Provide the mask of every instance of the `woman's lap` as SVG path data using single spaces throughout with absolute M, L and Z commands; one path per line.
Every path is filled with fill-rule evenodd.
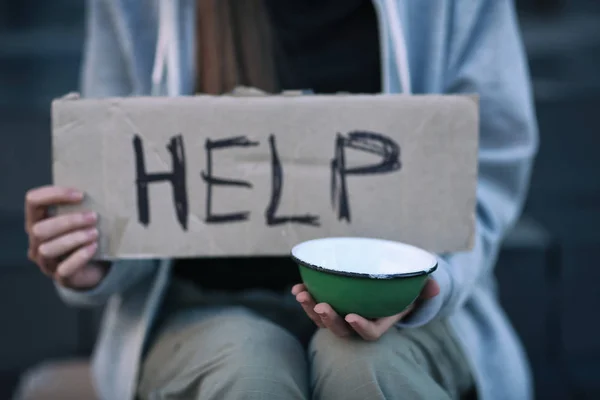
M 404 399 L 457 398 L 473 384 L 466 363 L 445 321 L 438 321 L 417 329 L 403 330 L 392 329 L 377 342 L 366 342 L 357 338 L 337 338 L 325 329 L 316 331 L 311 322 L 294 302 L 281 296 L 264 293 L 244 294 L 232 296 L 214 293 L 171 303 L 170 317 L 162 321 L 143 361 L 138 393 L 141 399 L 308 399 Z
M 245 309 L 234 307 L 216 310 L 214 314 L 197 314 L 200 318 L 188 324 L 180 324 L 175 328 L 165 328 L 151 346 L 143 363 L 138 393 L 141 399 L 254 399 L 306 399 L 308 395 L 308 367 L 303 347 L 295 337 L 279 326 Z

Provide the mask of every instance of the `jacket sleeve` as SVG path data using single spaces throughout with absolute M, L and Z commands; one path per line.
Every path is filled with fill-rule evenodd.
M 95 287 L 89 290 L 80 290 L 64 287 L 55 282 L 55 286 L 62 300 L 71 305 L 81 307 L 90 307 L 104 305 L 113 294 L 124 292 L 145 278 L 156 272 L 161 262 L 157 260 L 121 260 L 113 263 L 106 277 Z
M 84 46 L 81 76 L 81 91 L 83 97 L 94 97 L 127 96 L 133 91 L 130 76 L 118 35 L 117 24 L 110 11 L 111 4 L 106 0 L 88 0 L 86 12 L 86 34 Z M 94 288 L 90 290 L 75 290 L 55 284 L 59 295 L 66 303 L 77 306 L 91 306 L 102 305 L 115 293 L 123 292 L 155 271 L 158 266 L 158 261 L 148 260 L 124 260 L 114 262 L 105 278 Z
M 462 306 L 470 296 L 477 282 L 482 276 L 491 275 L 504 234 L 516 222 L 527 194 L 531 169 L 538 144 L 538 137 L 528 69 L 512 0 L 487 0 L 471 1 L 455 0 L 453 28 L 450 33 L 448 66 L 446 80 L 446 93 L 478 93 L 480 97 L 480 128 L 479 173 L 477 189 L 476 230 L 475 244 L 471 251 L 439 256 L 439 268 L 432 275 L 440 285 L 441 293 L 433 299 L 426 301 L 398 325 L 403 326 L 420 326 L 439 316 L 447 316 Z

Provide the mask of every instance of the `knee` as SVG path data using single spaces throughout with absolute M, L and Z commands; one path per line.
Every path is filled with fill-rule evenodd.
M 341 338 L 336 336 L 326 329 L 320 329 L 314 336 L 310 346 L 310 358 L 320 372 L 332 375 L 348 372 L 352 369 L 371 370 L 385 370 L 398 364 L 397 358 L 402 358 L 407 362 L 418 363 L 417 354 L 413 351 L 410 341 L 399 337 L 390 338 L 389 335 L 385 335 L 377 341 L 366 341 L 357 337 L 349 337 Z
M 307 365 L 303 348 L 297 340 L 287 331 L 271 322 L 251 314 L 224 318 L 219 330 L 226 339 L 222 342 L 222 368 L 212 378 L 218 381 L 217 385 L 223 385 L 223 392 L 231 393 L 232 398 L 238 398 L 237 394 L 251 393 L 280 394 L 285 398 L 296 399 L 304 398 L 308 389 Z
M 222 344 L 224 353 L 229 360 L 239 362 L 235 365 L 270 363 L 275 356 L 280 357 L 287 363 L 292 364 L 296 361 L 304 359 L 304 349 L 291 333 L 271 322 L 248 312 L 241 312 L 236 315 L 224 316 L 219 322 L 218 334 L 222 337 Z
M 166 398 L 241 399 L 260 394 L 267 398 L 271 394 L 278 398 L 303 399 L 308 391 L 307 366 L 303 349 L 292 335 L 278 326 L 244 309 L 230 309 L 202 320 L 172 335 L 164 335 L 146 360 L 138 393 L 141 398 Z
M 322 328 L 314 337 L 310 347 L 311 373 L 311 382 L 315 399 L 345 398 L 350 400 L 367 398 L 378 399 L 393 399 L 402 394 L 402 398 L 413 399 L 430 398 L 432 386 L 437 384 L 428 374 L 422 363 L 421 355 L 410 340 L 398 336 L 395 332 L 390 335 L 385 335 L 377 342 L 369 342 L 356 338 L 339 338 Z M 422 395 L 428 392 L 427 397 Z

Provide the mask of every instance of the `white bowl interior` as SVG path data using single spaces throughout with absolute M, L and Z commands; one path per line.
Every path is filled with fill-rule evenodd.
M 363 238 L 323 238 L 300 243 L 292 249 L 292 256 L 303 262 L 315 266 L 334 271 L 375 275 L 411 274 L 430 270 L 436 265 L 437 261 L 436 257 L 430 253 L 417 247 L 402 243 L 377 239 Z

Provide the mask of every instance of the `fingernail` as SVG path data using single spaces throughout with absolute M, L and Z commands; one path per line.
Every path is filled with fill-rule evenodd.
M 68 194 L 71 199 L 76 200 L 80 199 L 83 197 L 83 193 L 79 191 L 75 190 L 73 190 L 69 191 L 69 194 Z
M 91 255 L 95 254 L 96 250 L 97 250 L 98 246 L 97 242 L 95 242 L 93 243 L 87 247 L 87 251 L 89 255 Z
M 89 212 L 84 213 L 84 218 L 86 222 L 95 222 L 97 219 L 97 214 L 94 212 L 91 211 Z
M 93 229 L 89 229 L 86 233 L 89 238 L 96 238 L 98 235 L 98 230 L 95 228 L 91 228 Z
M 38 251 L 42 256 L 46 257 L 48 252 L 48 248 L 47 245 L 43 244 L 39 246 Z
M 55 273 L 61 278 L 67 278 L 69 274 L 69 270 L 66 270 L 60 266 L 59 266 Z

